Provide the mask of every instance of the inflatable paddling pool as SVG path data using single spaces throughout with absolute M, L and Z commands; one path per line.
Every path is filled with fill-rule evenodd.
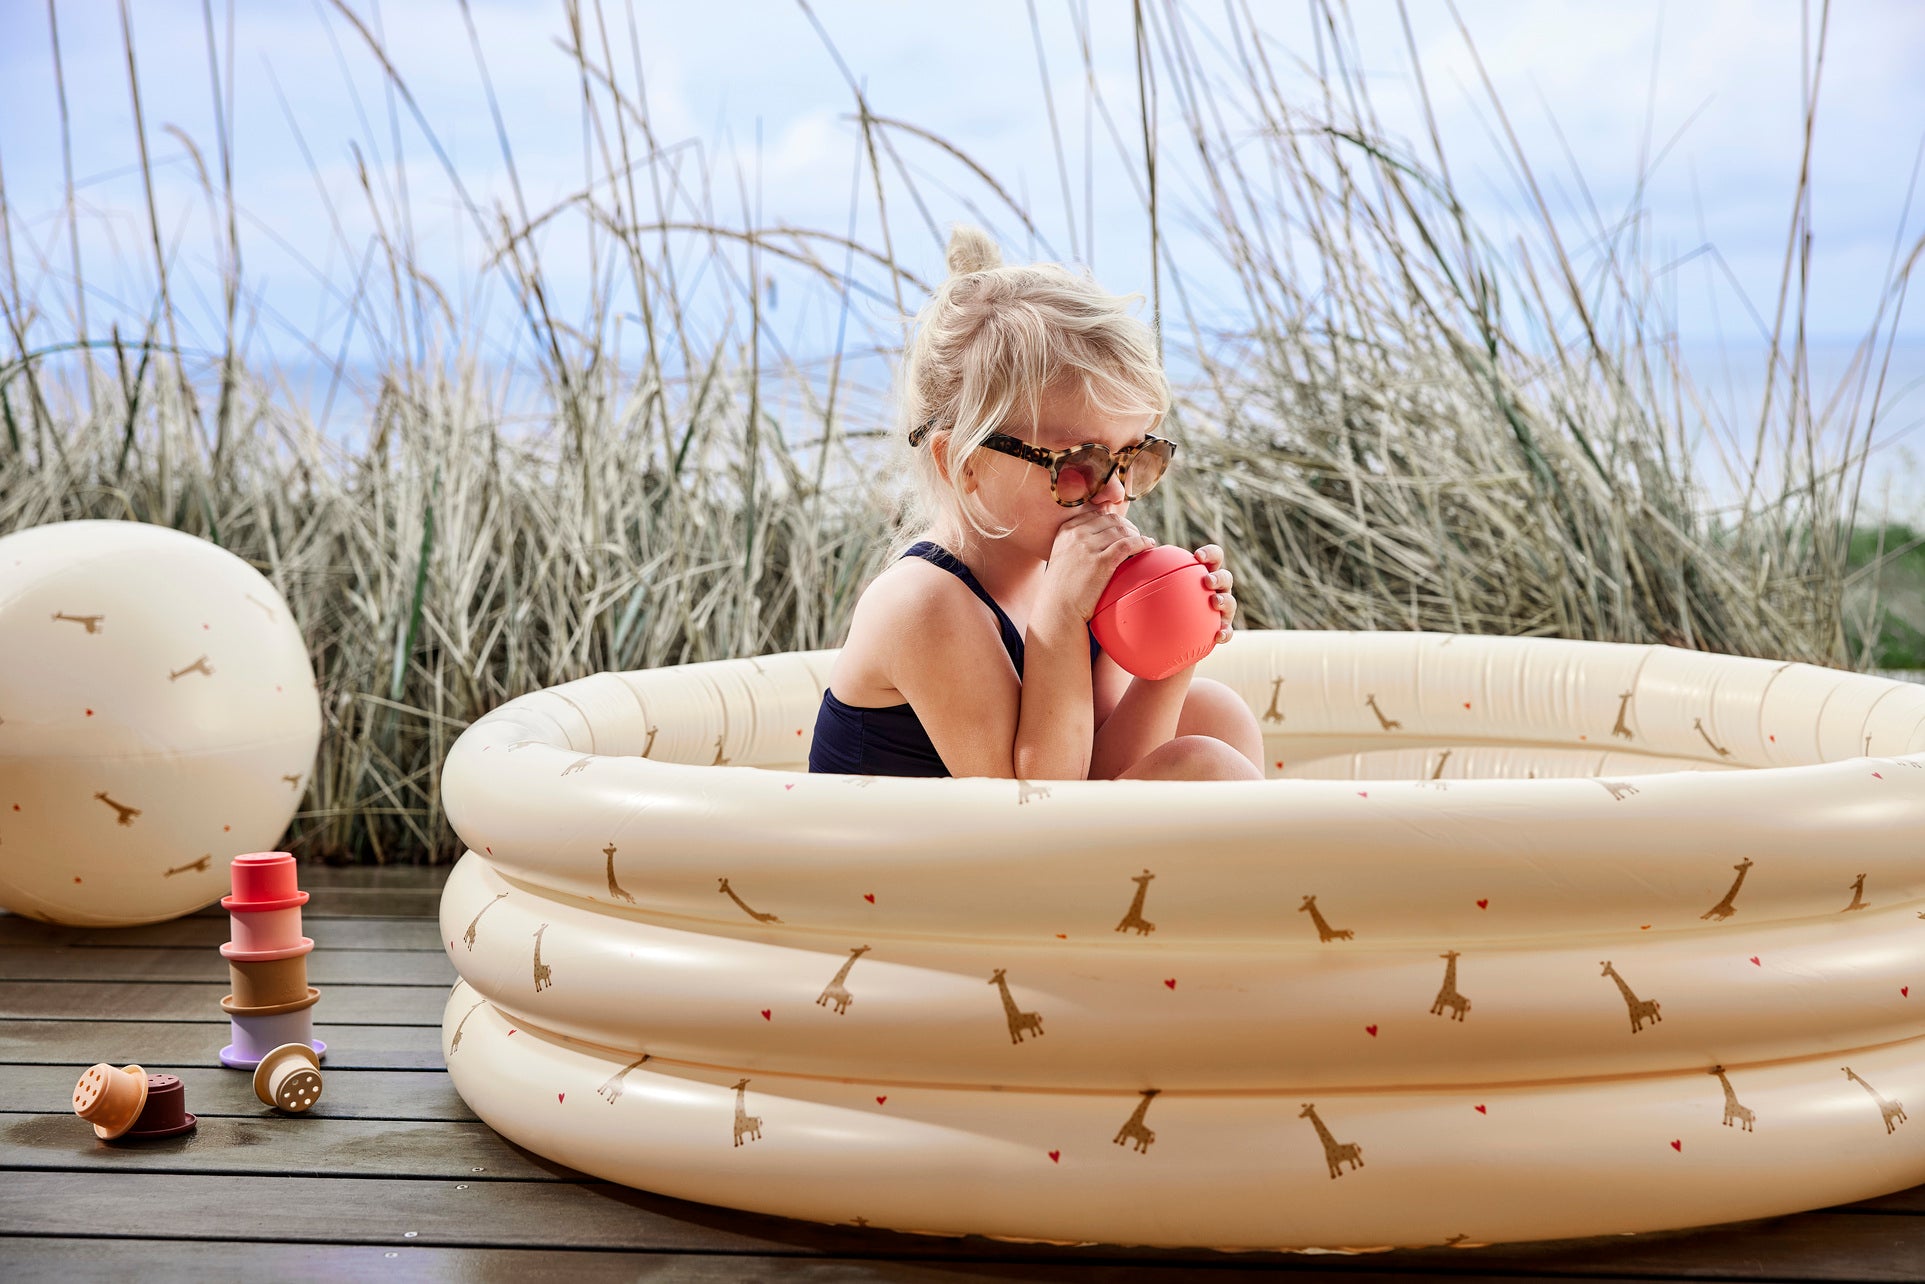
M 1881 1195 L 1925 1182 L 1925 1108 L 1925 687 L 1817 667 L 1649 646 L 1417 633 L 1251 632 L 1198 667 L 1249 699 L 1265 730 L 1271 780 L 1228 783 L 871 778 L 805 773 L 808 739 L 833 650 L 598 675 L 516 699 L 469 726 L 445 762 L 443 800 L 469 851 L 448 878 L 439 916 L 459 976 L 443 1014 L 446 1066 L 478 1116 L 518 1145 L 591 1174 L 676 1197 L 817 1221 L 1034 1240 L 1257 1249 L 1472 1244 L 1678 1228 L 1776 1215 Z

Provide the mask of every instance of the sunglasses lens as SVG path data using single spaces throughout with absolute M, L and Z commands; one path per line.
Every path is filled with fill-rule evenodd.
M 1067 505 L 1085 503 L 1106 483 L 1112 469 L 1113 462 L 1108 452 L 1099 446 L 1078 448 L 1063 459 L 1056 477 L 1055 494 L 1059 503 Z
M 1136 453 L 1127 474 L 1128 494 L 1131 499 L 1139 498 L 1148 493 L 1164 475 L 1171 461 L 1173 450 L 1170 443 L 1158 440 Z

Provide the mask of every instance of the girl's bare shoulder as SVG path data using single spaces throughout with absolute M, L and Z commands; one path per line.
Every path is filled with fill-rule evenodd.
M 883 569 L 864 588 L 854 608 L 849 636 L 832 671 L 831 685 L 846 704 L 874 706 L 899 702 L 904 698 L 892 677 L 909 650 L 904 640 L 967 623 L 980 605 L 958 577 L 922 558 L 903 557 Z

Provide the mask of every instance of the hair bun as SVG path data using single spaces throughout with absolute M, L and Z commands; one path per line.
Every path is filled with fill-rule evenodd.
M 954 276 L 1001 267 L 1002 259 L 999 248 L 985 231 L 972 225 L 958 224 L 953 227 L 946 251 L 946 259 L 950 274 Z

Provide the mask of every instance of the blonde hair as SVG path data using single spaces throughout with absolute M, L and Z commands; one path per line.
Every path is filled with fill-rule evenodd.
M 1034 426 L 1045 390 L 1078 388 L 1091 405 L 1109 415 L 1151 414 L 1153 431 L 1171 407 L 1171 393 L 1150 327 L 1127 310 L 1142 295 L 1110 295 L 1091 278 L 1054 263 L 1004 267 L 996 244 L 980 227 L 955 224 L 946 251 L 949 274 L 916 316 L 900 374 L 895 438 L 907 452 L 908 485 L 899 502 L 891 562 L 907 548 L 914 535 L 946 516 L 988 538 L 1001 538 L 1014 528 L 991 529 L 988 511 L 960 485 L 964 465 L 987 437 L 1005 428 L 1021 409 Z M 950 476 L 945 480 L 934 456 L 936 439 L 946 438 Z M 916 447 L 906 445 L 910 431 L 931 420 L 934 426 Z

